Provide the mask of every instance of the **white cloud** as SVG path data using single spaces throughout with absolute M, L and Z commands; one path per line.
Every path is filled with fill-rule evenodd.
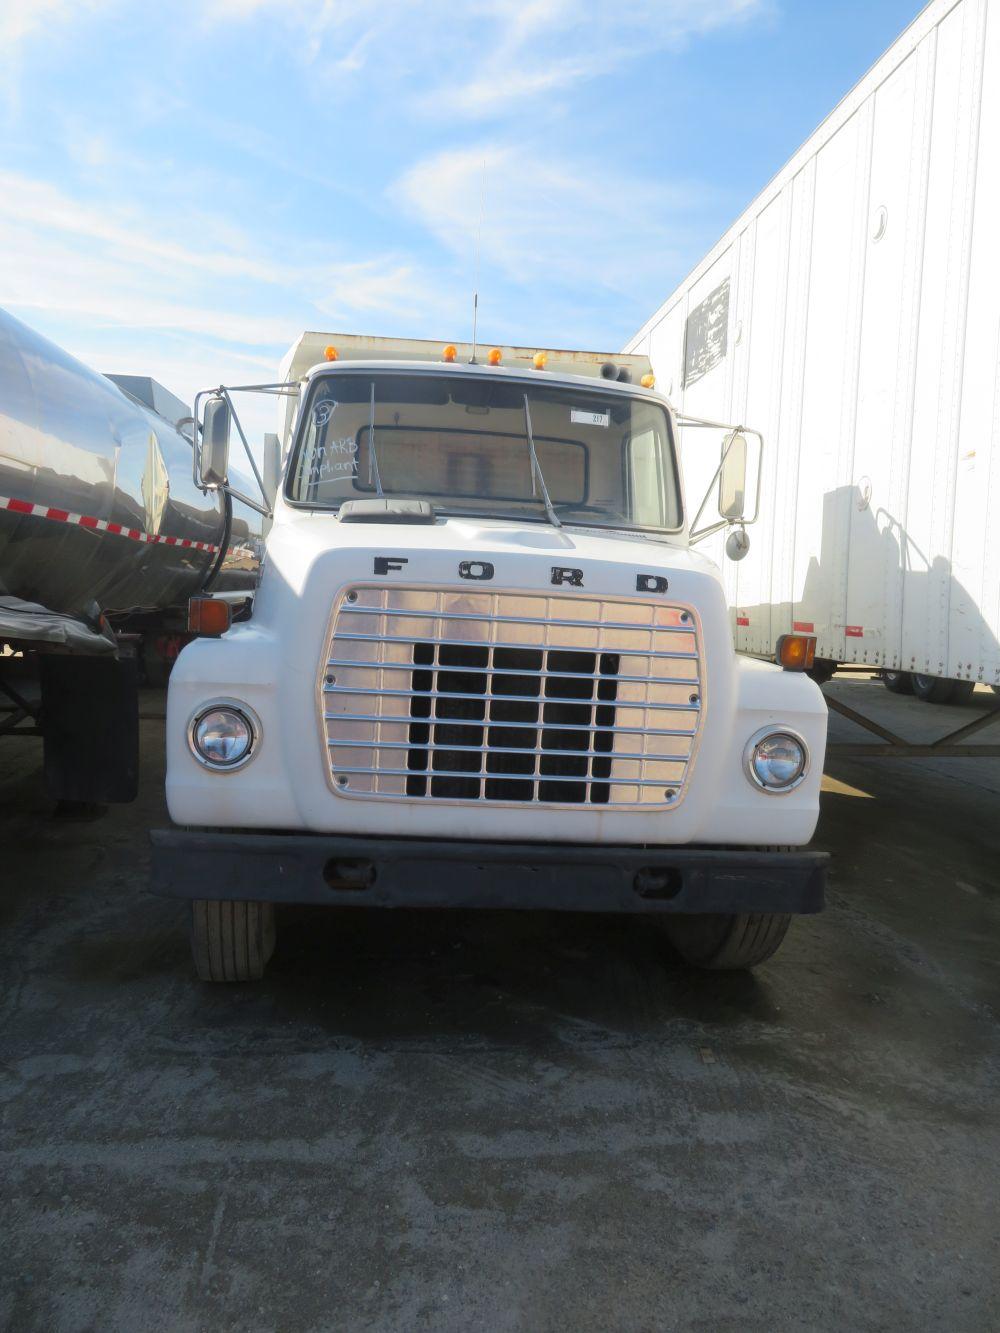
M 10 55 L 11 50 L 27 38 L 41 32 L 49 33 L 77 17 L 108 7 L 112 0 L 5 0 L 0 9 L 0 49 Z
M 389 258 L 341 265 L 329 272 L 327 286 L 314 297 L 317 308 L 329 318 L 342 323 L 356 317 L 392 315 L 394 320 L 409 319 L 440 310 L 447 298 L 439 286 L 412 263 Z
M 564 90 L 584 80 L 610 74 L 643 54 L 678 49 L 694 38 L 765 13 L 774 0 L 636 0 L 617 8 L 602 0 L 470 0 L 460 5 L 445 5 L 436 0 L 318 0 L 213 0 L 204 17 L 209 25 L 260 20 L 293 32 L 301 51 L 325 82 L 339 92 L 357 89 L 360 79 L 380 76 L 429 112 L 453 111 L 475 117 L 504 117 L 521 103 Z
M 112 7 L 116 0 L 1 0 L 0 5 L 0 89 L 10 111 L 17 105 L 21 62 L 24 47 L 33 40 L 43 38 L 50 43 L 57 40 L 82 21 Z
M 671 260 L 670 241 L 686 224 L 685 213 L 704 202 L 708 191 L 695 183 L 677 182 L 669 186 L 616 172 L 606 161 L 554 163 L 541 152 L 519 144 L 490 143 L 477 147 L 442 151 L 417 163 L 393 186 L 392 197 L 470 267 L 477 242 L 485 166 L 485 204 L 482 238 L 482 269 L 496 268 L 519 283 L 575 287 L 583 294 L 599 289 L 628 292 L 648 283 L 648 273 Z
M 637 0 L 618 8 L 604 3 L 580 4 L 565 0 L 504 0 L 494 8 L 498 19 L 498 41 L 486 45 L 487 54 L 466 79 L 437 87 L 431 95 L 436 105 L 479 116 L 494 114 L 515 102 L 564 89 L 580 81 L 608 74 L 643 54 L 680 47 L 690 38 L 745 19 L 762 10 L 762 0 Z
M 330 258 L 314 246 L 304 254 L 302 244 L 275 242 L 276 259 L 253 244 L 229 219 L 183 211 L 188 231 L 164 233 L 167 223 L 158 212 L 120 204 L 115 194 L 83 196 L 21 174 L 0 172 L 0 305 L 10 307 L 30 321 L 32 313 L 56 316 L 73 326 L 89 325 L 107 346 L 113 333 L 131 330 L 137 354 L 148 358 L 144 373 L 157 373 L 144 350 L 158 334 L 171 335 L 179 344 L 215 346 L 215 360 L 248 355 L 254 364 L 276 367 L 280 355 L 302 330 L 334 322 L 348 329 L 365 319 L 388 323 L 413 317 L 440 304 L 435 287 L 414 262 L 399 254 Z M 205 355 L 202 378 L 217 379 L 212 355 Z
M 182 244 L 157 234 L 145 216 L 121 203 L 117 197 L 103 198 L 96 204 L 67 194 L 57 186 L 16 173 L 0 171 L 0 214 L 20 223 L 38 226 L 54 232 L 63 232 L 113 248 L 121 257 L 163 270 L 198 269 L 217 275 L 252 278 L 264 282 L 286 282 L 290 271 L 281 263 L 227 250 L 209 250 Z

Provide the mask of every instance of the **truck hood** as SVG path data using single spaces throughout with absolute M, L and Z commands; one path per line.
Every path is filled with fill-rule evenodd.
M 309 571 L 328 556 L 351 565 L 349 578 L 375 575 L 375 556 L 404 562 L 402 569 L 390 568 L 388 575 L 399 581 L 431 582 L 429 571 L 433 565 L 436 582 L 447 571 L 446 582 L 459 581 L 459 563 L 489 561 L 494 567 L 493 586 L 552 583 L 552 569 L 582 569 L 582 587 L 598 590 L 592 581 L 603 571 L 602 586 L 614 570 L 620 577 L 611 578 L 618 590 L 635 592 L 638 573 L 697 577 L 721 584 L 717 566 L 690 548 L 664 540 L 618 530 L 569 527 L 558 529 L 547 524 L 461 517 L 442 518 L 429 525 L 362 523 L 342 524 L 335 515 L 315 512 L 288 516 L 288 510 L 271 531 L 268 544 L 268 564 L 280 572 L 284 582 L 301 591 Z

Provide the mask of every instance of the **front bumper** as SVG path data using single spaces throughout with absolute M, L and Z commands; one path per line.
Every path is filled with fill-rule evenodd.
M 814 851 L 771 852 L 684 846 L 638 847 L 393 839 L 301 834 L 267 834 L 166 829 L 152 831 L 151 889 L 155 894 L 192 899 L 245 900 L 358 907 L 525 909 L 629 913 L 732 913 L 741 912 L 814 913 L 823 909 L 828 854 Z

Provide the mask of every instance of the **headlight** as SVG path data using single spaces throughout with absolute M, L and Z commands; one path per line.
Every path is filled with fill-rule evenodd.
M 774 730 L 767 728 L 755 734 L 748 743 L 744 757 L 744 767 L 751 782 L 761 790 L 771 793 L 786 792 L 795 788 L 806 775 L 808 763 L 808 750 L 802 738 L 789 730 Z
M 226 701 L 218 701 L 200 710 L 192 719 L 189 729 L 189 744 L 196 758 L 206 766 L 221 771 L 229 771 L 241 767 L 251 759 L 260 740 L 260 724 L 254 713 L 244 705 L 237 706 Z

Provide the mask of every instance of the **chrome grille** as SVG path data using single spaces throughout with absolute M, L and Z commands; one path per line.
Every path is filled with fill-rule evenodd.
M 580 806 L 675 805 L 684 790 L 700 725 L 704 689 L 696 621 L 687 609 L 650 601 L 601 599 L 581 596 L 356 586 L 342 594 L 333 621 L 320 693 L 333 789 L 346 796 Z

